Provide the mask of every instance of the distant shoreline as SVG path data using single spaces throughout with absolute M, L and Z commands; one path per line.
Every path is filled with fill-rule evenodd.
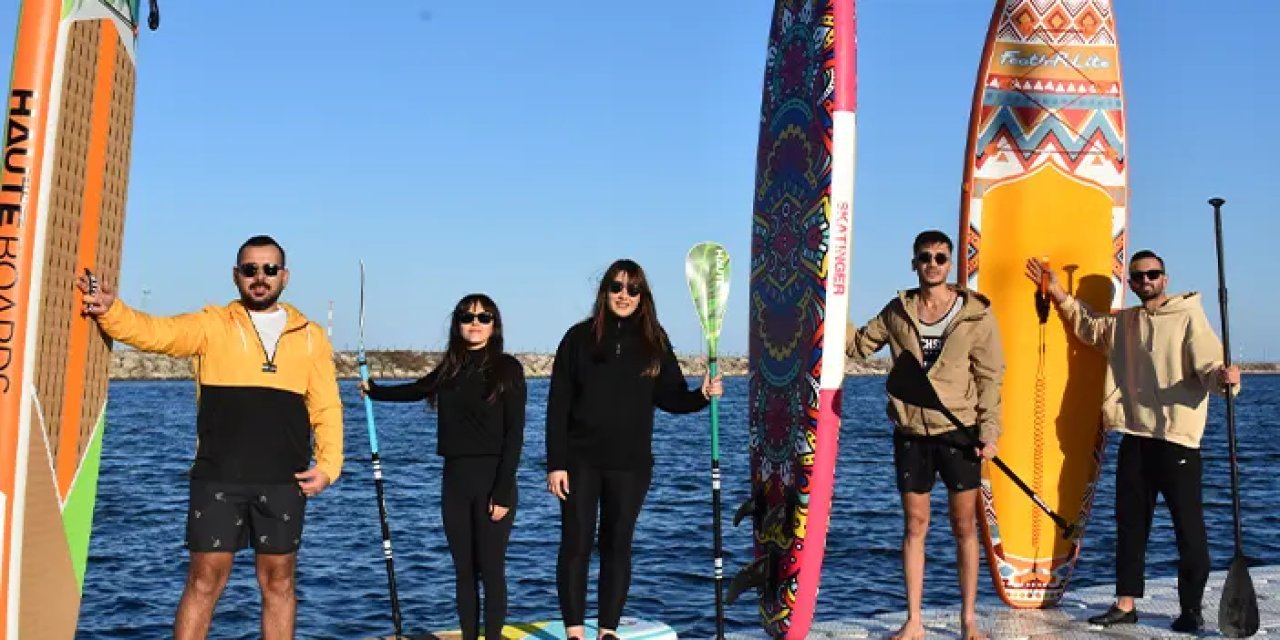
M 192 378 L 191 360 L 141 352 L 130 349 L 117 349 L 112 352 L 109 377 L 114 380 L 183 380 Z M 371 378 L 412 379 L 423 376 L 437 364 L 441 354 L 437 352 L 406 350 L 381 350 L 366 352 Z M 523 364 L 527 378 L 548 378 L 551 372 L 553 354 L 527 353 L 513 354 Z M 359 377 L 355 351 L 338 351 L 334 356 L 338 379 L 355 379 Z M 846 375 L 884 375 L 888 369 L 888 361 L 883 358 L 861 363 L 850 362 L 846 367 Z M 727 377 L 746 376 L 748 360 L 746 356 L 721 356 L 718 361 L 719 371 Z M 677 356 L 681 367 L 688 376 L 699 376 L 705 373 L 705 355 Z
M 190 360 L 126 349 L 117 349 L 112 351 L 109 378 L 115 380 L 190 380 L 192 376 Z M 423 376 L 439 361 L 439 352 L 407 350 L 379 350 L 367 352 L 370 375 L 375 378 L 411 379 Z M 529 378 L 543 378 L 550 376 L 553 354 L 518 353 L 514 355 L 521 361 Z M 846 366 L 846 375 L 886 375 L 889 365 L 888 358 L 877 358 L 864 363 L 849 361 Z M 338 377 L 342 379 L 356 379 L 358 375 L 355 351 L 338 351 L 334 356 Z M 718 369 L 727 377 L 746 376 L 748 360 L 746 356 L 720 356 Z M 685 355 L 678 357 L 682 369 L 687 375 L 696 376 L 703 375 L 705 368 L 705 355 Z M 1240 363 L 1246 373 L 1265 374 L 1280 374 L 1280 363 Z

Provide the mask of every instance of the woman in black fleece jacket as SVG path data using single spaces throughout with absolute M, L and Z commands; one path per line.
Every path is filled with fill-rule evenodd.
M 653 298 L 641 267 L 630 259 L 613 262 L 599 285 L 592 317 L 570 328 L 559 345 L 553 365 L 547 413 L 548 490 L 560 500 L 562 529 L 557 571 L 558 593 L 568 638 L 583 638 L 588 570 L 598 508 L 600 515 L 599 543 L 600 553 L 598 638 L 615 637 L 630 582 L 632 540 L 636 523 L 650 484 L 653 461 L 652 438 L 655 407 L 671 413 L 693 413 L 707 406 L 709 397 L 721 395 L 721 381 L 704 378 L 702 389 L 690 390 L 665 334 L 658 322 Z
M 503 351 L 502 322 L 498 307 L 487 295 L 471 294 L 459 301 L 453 313 L 447 351 L 438 366 L 425 377 L 404 385 L 380 386 L 370 380 L 366 391 L 371 399 L 382 401 L 419 401 L 425 399 L 437 410 L 437 453 L 445 458 L 441 502 L 445 532 L 455 565 L 457 608 L 464 640 L 478 638 L 479 614 L 477 578 L 484 584 L 486 639 L 500 640 L 507 608 L 505 557 L 517 503 L 516 476 L 523 440 L 526 390 L 522 365 Z

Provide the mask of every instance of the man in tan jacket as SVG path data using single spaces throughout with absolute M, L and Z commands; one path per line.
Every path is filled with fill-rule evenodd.
M 851 358 L 864 359 L 888 344 L 895 359 L 904 352 L 913 354 L 927 370 L 928 377 L 947 408 L 966 424 L 976 425 L 977 433 L 961 434 L 941 412 L 907 404 L 890 395 L 888 415 L 894 426 L 894 458 L 897 482 L 904 511 L 903 567 L 908 604 L 908 620 L 894 637 L 903 640 L 924 639 L 925 633 L 921 618 L 925 554 L 924 545 L 930 517 L 930 493 L 936 477 L 940 475 L 948 490 L 951 528 L 956 540 L 962 599 L 962 620 L 965 640 L 984 638 L 978 627 L 975 609 L 979 563 L 976 523 L 977 490 L 981 480 L 980 459 L 994 457 L 1000 429 L 1000 389 L 1004 363 L 998 329 L 989 301 L 978 293 L 947 285 L 953 244 L 942 231 L 924 231 L 914 240 L 911 263 L 920 287 L 901 292 L 861 329 L 849 328 L 846 352 Z
M 1117 567 L 1116 602 L 1104 613 L 1090 618 L 1091 623 L 1104 626 L 1137 622 L 1135 599 L 1143 596 L 1146 548 L 1157 495 L 1162 493 L 1173 522 L 1179 556 L 1178 584 L 1181 614 L 1172 625 L 1173 630 L 1192 634 L 1202 627 L 1201 603 L 1210 568 L 1202 505 L 1200 441 L 1206 424 L 1209 392 L 1240 384 L 1238 367 L 1223 367 L 1223 348 L 1208 321 L 1197 293 L 1169 296 L 1166 292 L 1168 279 L 1162 258 L 1149 250 L 1134 253 L 1129 266 L 1129 286 L 1143 304 L 1112 315 L 1098 315 L 1061 288 L 1055 273 L 1033 258 L 1027 261 L 1027 276 L 1036 284 L 1046 277 L 1050 296 L 1079 340 L 1109 355 L 1103 418 L 1107 428 L 1124 434 L 1119 450 L 1116 481 Z

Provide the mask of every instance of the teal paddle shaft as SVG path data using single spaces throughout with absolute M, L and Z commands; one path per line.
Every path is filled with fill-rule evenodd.
M 368 435 L 371 451 L 371 459 L 379 510 L 383 552 L 387 574 L 395 636 L 398 640 L 402 635 L 402 620 L 396 583 L 390 526 L 386 505 L 382 470 L 372 401 L 368 394 L 364 394 L 364 403 Z M 361 261 L 360 273 L 359 337 L 357 359 L 361 380 L 367 383 L 370 378 L 364 344 L 364 265 Z
M 710 401 L 711 436 L 713 465 L 717 467 L 720 454 L 718 426 L 719 420 L 719 397 L 712 396 Z M 709 351 L 709 376 L 714 379 L 718 374 L 718 364 L 715 345 L 712 342 Z M 718 490 L 718 481 L 716 487 Z

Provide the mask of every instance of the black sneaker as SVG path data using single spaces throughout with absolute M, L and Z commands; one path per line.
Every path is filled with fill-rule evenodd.
M 1186 610 L 1171 624 L 1171 630 L 1182 633 L 1194 634 L 1202 630 L 1204 624 L 1204 620 L 1200 610 Z
M 1136 609 L 1128 610 L 1124 610 L 1113 604 L 1107 612 L 1089 618 L 1088 621 L 1091 624 L 1105 627 L 1117 624 L 1135 624 L 1138 620 L 1138 615 Z

